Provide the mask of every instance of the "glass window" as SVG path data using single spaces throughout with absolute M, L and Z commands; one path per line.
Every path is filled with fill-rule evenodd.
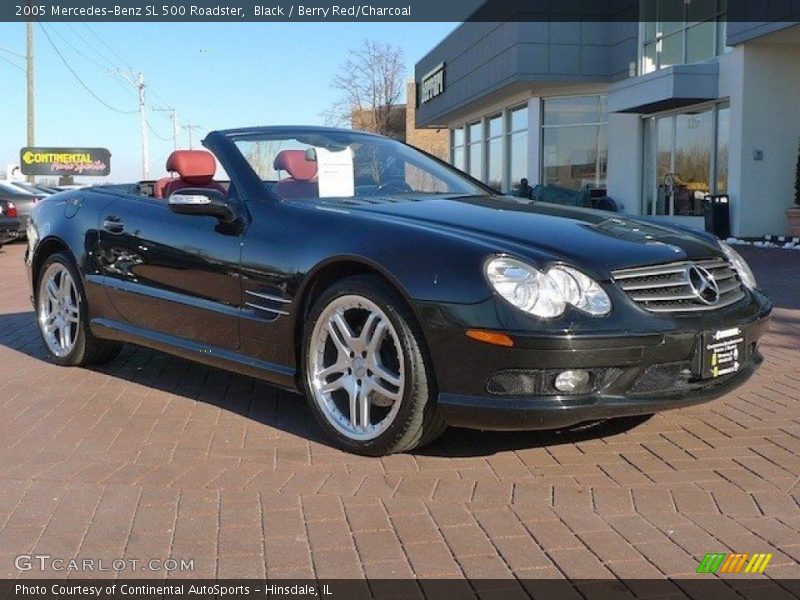
M 684 37 L 682 31 L 661 39 L 657 47 L 659 51 L 659 68 L 663 68 L 683 63 Z
M 501 136 L 503 132 L 502 119 L 501 115 L 497 115 L 489 119 L 489 137 L 491 138 Z
M 683 113 L 650 119 L 646 130 L 650 132 L 645 139 L 645 161 L 651 161 L 645 164 L 645 201 L 649 204 L 645 208 L 645 214 L 688 216 L 702 216 L 702 200 L 708 193 L 728 193 L 729 107 L 721 104 L 718 108 L 710 107 Z
M 483 148 L 483 123 L 479 121 L 468 126 L 469 141 L 468 156 L 468 173 L 477 179 L 482 180 Z
M 528 139 L 527 132 L 518 132 L 510 135 L 509 162 L 509 180 L 511 185 L 511 189 L 515 191 L 519 189 L 521 178 L 527 178 L 528 162 Z
M 501 115 L 497 115 L 488 119 L 488 137 L 486 148 L 487 177 L 486 184 L 498 191 L 502 191 L 502 170 L 503 136 L 503 121 Z
M 461 170 L 465 170 L 465 145 L 464 128 L 462 127 L 451 130 L 451 163 L 457 168 Z
M 596 123 L 603 120 L 601 96 L 584 96 L 582 97 L 574 97 L 551 99 L 545 100 L 544 125 L 564 125 Z
M 577 191 L 588 186 L 601 188 L 605 186 L 606 174 L 606 145 L 605 141 L 606 125 L 601 126 L 583 126 L 545 129 L 543 135 L 544 183 Z
M 657 138 L 656 175 L 659 185 L 663 185 L 666 177 L 673 171 L 672 159 L 673 145 L 674 121 L 672 118 L 662 118 L 657 120 Z
M 722 0 L 643 0 L 642 4 L 643 24 L 640 31 L 641 60 L 640 73 L 645 74 L 674 65 L 704 61 L 726 51 L 726 21 L 727 3 Z
M 464 170 L 465 168 L 465 151 L 464 146 L 453 148 L 453 159 L 452 163 L 457 169 Z
M 464 146 L 464 128 L 458 128 L 453 130 L 452 131 L 452 142 L 453 146 Z
M 717 116 L 716 175 L 716 194 L 728 194 L 728 173 L 729 153 L 730 131 L 730 110 L 727 105 L 723 105 L 718 109 Z
M 527 106 L 512 110 L 510 113 L 510 125 L 509 130 L 512 132 L 524 130 L 528 129 L 528 110 Z
M 674 160 L 675 172 L 675 191 L 673 199 L 674 215 L 702 215 L 702 198 L 711 191 L 711 163 L 713 148 L 714 128 L 713 109 L 694 114 L 676 115 Z
M 709 21 L 690 27 L 686 32 L 686 62 L 690 63 L 703 61 L 712 58 L 716 55 L 716 25 L 713 21 Z
M 657 49 L 659 42 L 651 42 L 653 43 L 646 44 L 644 48 L 643 54 L 642 75 L 656 71 L 658 67 L 657 60 Z
M 473 143 L 477 142 L 481 140 L 483 136 L 483 125 L 480 121 L 469 125 L 469 142 Z
M 543 184 L 578 190 L 588 187 L 605 188 L 607 167 L 607 144 L 606 139 L 607 125 L 606 98 L 602 96 L 577 97 L 549 99 L 544 101 L 543 110 L 544 122 L 542 138 Z
M 508 187 L 512 193 L 517 193 L 520 187 L 521 178 L 528 178 L 528 106 L 523 106 L 510 111 L 508 117 L 508 164 L 507 168 L 508 182 Z

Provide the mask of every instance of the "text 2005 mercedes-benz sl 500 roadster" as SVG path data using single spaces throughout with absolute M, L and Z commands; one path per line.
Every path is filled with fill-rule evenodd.
M 173 152 L 166 164 L 172 176 L 151 182 L 84 189 L 52 196 L 37 204 L 30 223 L 27 262 L 39 327 L 52 360 L 61 365 L 86 365 L 112 359 L 126 341 L 256 377 L 304 394 L 323 429 L 348 451 L 376 455 L 408 450 L 434 440 L 448 424 L 481 429 L 531 430 L 563 427 L 622 416 L 643 415 L 711 400 L 743 384 L 762 360 L 757 344 L 767 326 L 771 306 L 742 257 L 711 235 L 594 210 L 570 208 L 502 196 L 445 163 L 401 143 L 375 135 L 345 130 L 305 127 L 268 127 L 211 132 L 201 150 Z M 231 181 L 214 179 L 220 164 Z

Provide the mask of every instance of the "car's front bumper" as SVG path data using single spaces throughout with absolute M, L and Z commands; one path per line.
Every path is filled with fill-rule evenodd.
M 565 333 L 513 335 L 514 347 L 499 347 L 465 338 L 464 329 L 443 326 L 434 319 L 427 322 L 426 331 L 439 385 L 438 408 L 441 417 L 451 425 L 478 429 L 523 430 L 559 428 L 596 420 L 646 414 L 703 403 L 728 393 L 745 382 L 763 361 L 757 343 L 767 329 L 771 304 L 761 295 L 742 306 L 701 319 L 680 321 L 668 331 L 586 333 Z M 740 369 L 735 373 L 711 379 L 699 378 L 701 335 L 727 327 L 738 327 L 744 340 Z M 557 392 L 552 386 L 556 374 L 567 369 L 585 369 L 592 373 L 592 385 L 588 393 L 570 395 Z M 498 374 L 504 377 L 498 386 Z
M 630 416 L 647 415 L 666 410 L 682 408 L 710 401 L 728 393 L 743 384 L 755 371 L 762 361 L 760 354 L 755 354 L 747 365 L 735 375 L 723 379 L 707 380 L 709 384 L 693 389 L 679 390 L 656 396 L 630 397 L 606 393 L 578 396 L 536 396 L 522 397 L 466 396 L 440 393 L 438 405 L 439 414 L 449 425 L 475 429 L 496 430 L 522 430 L 557 429 L 591 421 Z

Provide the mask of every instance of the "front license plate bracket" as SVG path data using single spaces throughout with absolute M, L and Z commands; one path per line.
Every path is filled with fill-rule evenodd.
M 699 376 L 703 379 L 711 379 L 738 372 L 742 367 L 745 361 L 745 338 L 744 331 L 738 327 L 734 327 L 705 333 L 701 336 L 700 363 Z

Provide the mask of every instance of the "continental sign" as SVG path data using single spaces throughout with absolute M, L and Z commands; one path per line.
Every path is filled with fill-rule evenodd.
M 757 553 L 753 554 L 741 553 L 735 553 L 731 554 L 723 553 L 707 553 L 701 562 L 697 569 L 696 573 L 718 573 L 722 574 L 749 573 L 758 574 L 763 573 L 773 556 L 771 553 Z
M 69 175 L 94 176 L 104 176 L 110 174 L 110 153 L 108 149 L 102 148 L 62 148 L 40 147 L 27 147 L 20 150 L 20 160 L 21 172 L 25 175 L 56 176 Z

